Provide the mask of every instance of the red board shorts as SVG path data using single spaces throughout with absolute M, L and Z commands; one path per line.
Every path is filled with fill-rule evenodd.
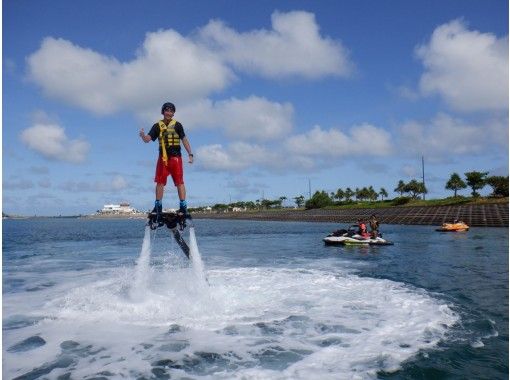
M 155 178 L 154 181 L 158 184 L 167 185 L 167 176 L 171 175 L 175 186 L 179 185 L 184 184 L 183 177 L 182 158 L 179 156 L 174 156 L 168 157 L 166 166 L 164 163 L 160 155 L 157 162 Z

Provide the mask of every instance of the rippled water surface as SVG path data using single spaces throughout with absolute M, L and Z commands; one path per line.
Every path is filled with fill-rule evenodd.
M 7 379 L 170 379 L 458 379 L 508 379 L 508 229 L 474 228 L 466 233 L 437 233 L 432 226 L 383 226 L 384 237 L 395 242 L 394 246 L 366 247 L 324 247 L 321 238 L 340 226 L 334 224 L 196 220 L 195 260 L 189 262 L 170 238 L 168 231 L 158 230 L 156 234 L 146 231 L 142 220 L 35 219 L 3 221 L 3 377 Z

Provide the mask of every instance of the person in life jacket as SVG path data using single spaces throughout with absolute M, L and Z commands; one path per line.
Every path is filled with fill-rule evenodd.
M 138 134 L 145 143 L 158 139 L 159 151 L 154 182 L 156 183 L 155 195 L 156 195 L 155 205 L 153 211 L 157 213 L 159 218 L 162 211 L 162 200 L 164 192 L 164 188 L 167 182 L 167 177 L 171 175 L 175 186 L 177 187 L 178 196 L 180 201 L 179 208 L 181 213 L 187 216 L 186 190 L 184 185 L 181 152 L 181 141 L 188 154 L 188 162 L 192 164 L 194 158 L 190 144 L 184 132 L 182 124 L 173 119 L 176 109 L 174 104 L 168 102 L 163 104 L 161 111 L 163 118 L 154 124 L 148 134 L 145 134 L 143 127 Z
M 371 230 L 370 235 L 371 233 L 371 237 L 375 239 L 376 238 L 379 236 L 379 223 L 375 214 L 373 214 L 370 218 L 369 223 Z
M 364 223 L 361 219 L 359 220 L 358 221 L 358 229 L 359 227 L 358 234 L 364 239 L 368 239 L 370 236 L 367 230 L 365 222 Z

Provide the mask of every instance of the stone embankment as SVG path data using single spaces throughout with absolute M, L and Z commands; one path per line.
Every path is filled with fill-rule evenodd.
M 508 227 L 509 223 L 508 213 L 509 209 L 509 203 L 492 203 L 490 204 L 474 204 L 445 206 L 403 207 L 344 209 L 331 210 L 327 209 L 297 210 L 277 210 L 250 212 L 193 214 L 194 219 L 234 219 L 280 221 L 325 222 L 353 223 L 360 219 L 368 219 L 372 214 L 376 214 L 380 222 L 384 224 L 429 225 L 440 225 L 445 222 L 451 222 L 456 219 L 461 220 L 471 226 L 496 227 Z

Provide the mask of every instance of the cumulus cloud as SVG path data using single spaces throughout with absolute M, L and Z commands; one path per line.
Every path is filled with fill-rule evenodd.
M 290 76 L 301 76 L 314 79 L 328 75 L 347 76 L 351 73 L 352 67 L 347 49 L 340 42 L 321 36 L 314 14 L 301 11 L 293 11 L 286 13 L 274 12 L 271 17 L 272 30 L 255 30 L 244 33 L 237 32 L 220 21 L 212 21 L 200 30 L 199 34 L 205 44 L 215 50 L 228 62 L 238 69 L 271 78 L 276 78 Z
M 365 155 L 384 156 L 390 154 L 392 150 L 391 137 L 389 133 L 382 129 L 373 126 L 369 124 L 363 124 L 361 125 L 352 127 L 347 134 L 337 129 L 324 130 L 319 126 L 315 126 L 307 133 L 289 137 L 285 142 L 285 146 L 288 151 L 294 154 L 299 154 L 311 156 L 328 157 L 336 157 L 358 155 Z
M 321 36 L 314 15 L 306 12 L 276 13 L 272 15 L 273 30 L 257 30 L 247 33 L 240 33 L 224 25 L 219 21 L 213 21 L 190 36 L 184 36 L 173 30 L 161 30 L 147 34 L 134 59 L 123 62 L 114 57 L 75 44 L 65 39 L 48 37 L 43 40 L 39 49 L 27 58 L 28 75 L 31 80 L 41 87 L 46 95 L 97 114 L 110 114 L 122 110 L 131 110 L 144 120 L 151 120 L 159 114 L 158 106 L 169 99 L 178 104 L 178 117 L 189 117 L 192 122 L 200 112 L 200 105 L 207 109 L 209 96 L 223 90 L 236 80 L 235 69 L 239 72 L 244 70 L 264 76 L 274 77 L 297 76 L 309 78 L 318 78 L 327 75 L 347 75 L 351 69 L 346 50 L 341 43 Z M 232 109 L 236 106 L 251 110 L 254 100 L 249 99 L 245 102 L 226 101 L 225 105 L 236 119 L 240 112 Z M 195 112 L 179 113 L 192 107 Z M 282 109 L 283 118 L 288 111 L 285 105 Z
M 255 165 L 259 165 L 263 167 L 267 167 L 278 166 L 279 159 L 277 154 L 259 145 L 240 142 L 236 142 L 224 147 L 220 144 L 202 146 L 197 149 L 197 158 L 202 157 L 197 162 L 197 166 L 205 170 L 237 172 L 251 167 Z
M 82 139 L 76 139 L 72 140 L 67 137 L 63 128 L 55 124 L 45 123 L 36 123 L 35 125 L 22 131 L 20 138 L 23 143 L 29 148 L 49 159 L 64 161 L 72 163 L 82 163 L 85 159 L 90 147 L 89 143 Z
M 508 95 L 509 72 L 508 49 L 508 36 L 499 39 L 494 34 L 468 30 L 462 21 L 454 20 L 435 29 L 428 44 L 417 47 L 416 54 L 421 59 L 425 69 L 420 81 L 420 89 L 423 94 L 440 94 L 450 106 L 460 111 L 493 110 L 507 109 L 509 100 Z
M 293 171 L 310 171 L 318 167 L 322 168 L 329 167 L 336 162 L 335 158 L 359 155 L 386 156 L 392 152 L 391 138 L 388 132 L 368 124 L 353 127 L 347 135 L 338 129 L 322 130 L 320 126 L 316 126 L 310 131 L 306 133 L 292 136 L 281 142 L 265 145 L 254 143 L 236 142 L 226 146 L 220 144 L 206 145 L 197 148 L 197 167 L 206 170 L 233 172 L 238 172 L 252 168 L 256 168 L 278 173 Z
M 233 78 L 232 71 L 222 63 L 221 59 L 173 30 L 167 30 L 147 34 L 146 38 L 136 58 L 129 62 L 120 62 L 116 59 L 76 45 L 69 41 L 50 37 L 44 39 L 40 48 L 28 58 L 28 67 L 30 78 L 40 86 L 46 94 L 98 114 L 109 114 L 124 108 L 132 109 L 136 112 L 147 112 L 166 99 L 171 99 L 179 103 L 202 97 L 224 88 Z
M 271 140 L 289 133 L 292 128 L 294 109 L 290 103 L 284 103 L 272 102 L 262 97 L 252 96 L 245 99 L 232 98 L 214 103 L 210 101 L 202 101 L 196 104 L 189 106 L 184 106 L 179 115 L 183 117 L 187 122 L 186 127 L 196 128 L 197 126 L 213 128 L 223 129 L 228 136 L 237 139 L 247 139 L 259 141 Z
M 465 155 L 478 154 L 499 149 L 505 152 L 508 148 L 508 119 L 504 120 L 494 119 L 479 123 L 473 124 L 446 114 L 439 114 L 429 123 L 424 124 L 416 121 L 405 122 L 400 128 L 399 137 L 399 145 L 401 152 L 413 155 L 425 154 L 433 160 L 441 160 L 459 155 Z

